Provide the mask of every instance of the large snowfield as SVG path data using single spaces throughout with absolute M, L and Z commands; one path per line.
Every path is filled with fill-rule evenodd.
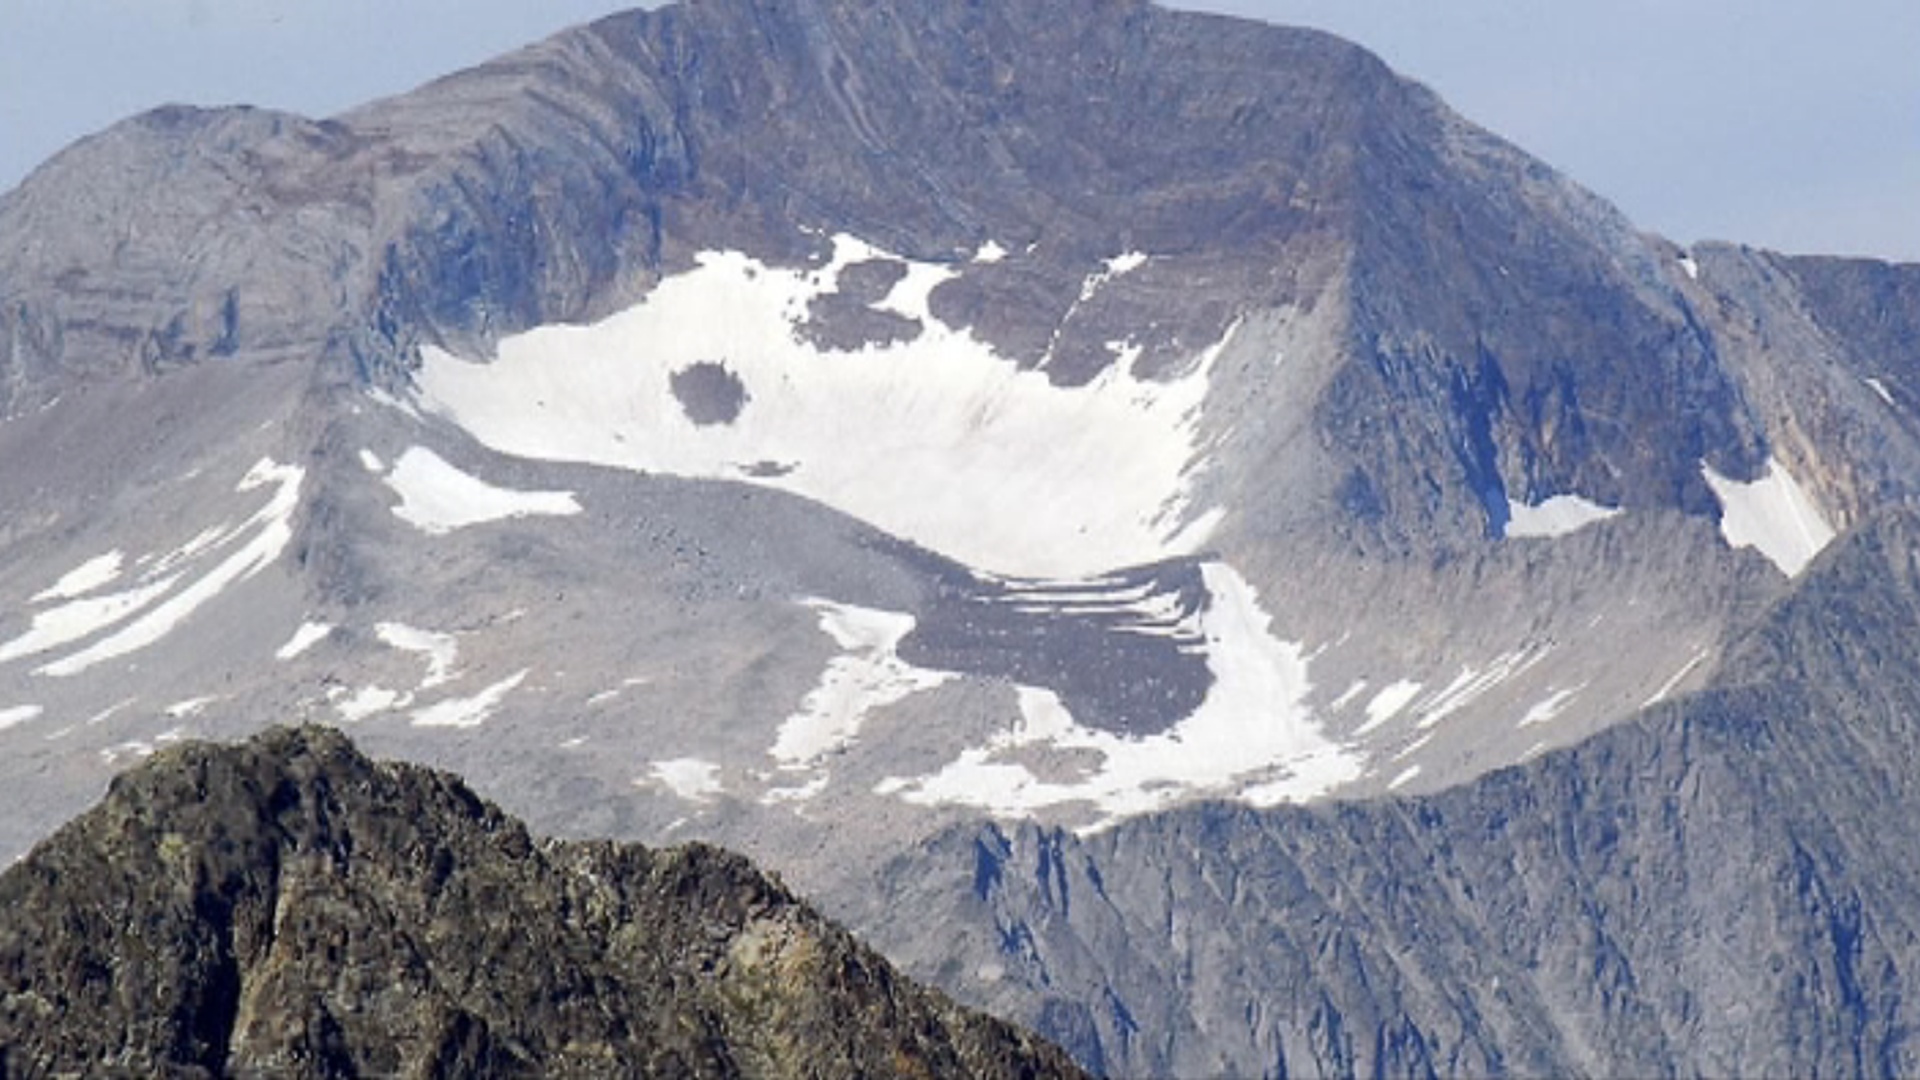
M 451 418 L 494 450 L 530 458 L 597 464 L 686 477 L 742 480 L 796 492 L 985 571 L 1035 577 L 1078 577 L 1196 551 L 1208 538 L 1214 516 L 1191 504 L 1188 470 L 1196 459 L 1198 417 L 1219 345 L 1196 356 L 1184 376 L 1165 382 L 1140 380 L 1117 363 L 1088 386 L 1058 388 L 1040 371 L 1020 369 L 974 337 L 943 325 L 928 312 L 929 292 L 952 272 L 943 266 L 905 261 L 906 275 L 875 308 L 919 322 L 916 338 L 842 353 L 814 348 L 795 332 L 814 298 L 834 291 L 842 267 L 888 254 L 841 235 L 830 264 L 813 271 L 769 267 L 735 251 L 703 253 L 696 269 L 664 281 L 639 305 L 591 326 L 541 328 L 501 342 L 496 358 L 476 363 L 428 348 L 418 378 L 422 406 Z M 695 423 L 674 391 L 673 377 L 701 365 L 717 365 L 738 382 L 743 397 L 731 422 Z M 1086 288 L 1141 264 L 1138 254 L 1115 258 Z

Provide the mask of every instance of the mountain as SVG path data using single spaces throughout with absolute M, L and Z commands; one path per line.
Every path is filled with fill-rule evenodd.
M 602 20 L 405 94 L 320 121 L 254 110 L 158 109 L 74 145 L 0 200 L 0 507 L 0 635 L 0 781 L 19 796 L 0 819 L 0 859 L 51 833 L 128 764 L 180 739 L 247 737 L 267 715 L 345 726 L 371 751 L 454 770 L 548 834 L 721 842 L 747 853 L 964 1000 L 995 1003 L 1113 1071 L 1341 1067 L 1274 1033 L 1313 1019 L 1249 1006 L 1302 983 L 1269 952 L 1284 905 L 1230 914 L 1212 947 L 1252 959 L 1206 994 L 1153 914 L 1239 863 L 1271 861 L 1270 828 L 1397 813 L 1581 762 L 1645 800 L 1601 747 L 1754 674 L 1739 644 L 1814 586 L 1832 546 L 1904 511 L 1916 492 L 1920 268 L 1667 242 L 1337 38 L 1119 0 L 863 3 L 693 0 Z M 1349 1036 L 1407 1043 L 1360 1060 L 1601 1068 L 1588 1027 L 1534 1016 L 1482 1029 L 1394 997 L 1363 1008 L 1330 989 Z M 1047 924 L 1042 873 L 1058 847 L 1086 853 L 1116 894 L 1113 925 Z M 1849 726 L 1894 660 L 1848 652 L 1831 722 Z M 1121 837 L 1187 837 L 1201 819 L 1234 858 L 1213 864 L 1157 839 L 1122 873 Z M 1826 815 L 1873 815 L 1878 790 L 1837 764 Z M 1350 896 L 1352 859 L 1303 868 L 1315 895 Z M 896 921 L 923 906 L 959 920 L 937 936 Z M 1491 1010 L 1479 985 L 1440 980 L 1467 1011 Z M 1480 1058 L 1427 1045 L 1472 1030 Z M 1576 994 L 1569 965 L 1542 992 Z
M 0 927 L 0 1074 L 36 1075 L 112 1069 L 149 1075 L 298 1075 L 1083 1076 L 1060 1051 L 900 978 L 886 963 L 737 856 L 697 844 L 659 852 L 632 845 L 540 841 L 449 774 L 365 759 L 337 731 L 275 729 L 239 746 L 177 746 L 116 780 L 108 797 L 0 876 L 6 915 Z

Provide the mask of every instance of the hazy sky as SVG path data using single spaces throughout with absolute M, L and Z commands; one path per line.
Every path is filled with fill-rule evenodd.
M 1186 0 L 1178 4 L 1325 28 L 1369 46 L 1399 70 L 1434 87 L 1462 113 L 1521 145 L 1622 206 L 1636 222 L 1680 241 L 1721 237 L 1789 251 L 1863 254 L 1920 262 L 1920 0 L 1355 0 Z M 0 0 L 0 190 L 69 141 L 161 102 L 262 104 L 322 116 L 372 97 L 393 93 L 573 23 L 630 5 L 616 0 Z

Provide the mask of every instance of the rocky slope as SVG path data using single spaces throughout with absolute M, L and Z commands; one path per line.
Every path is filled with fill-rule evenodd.
M 1084 838 L 1033 826 L 957 830 L 933 844 L 944 872 L 930 874 L 920 857 L 901 857 L 863 921 L 877 926 L 898 910 L 968 928 L 966 943 L 929 945 L 906 924 L 876 938 L 912 969 L 983 987 L 969 996 L 1038 1021 L 1085 1060 L 1133 1075 L 1911 1075 L 1920 1065 L 1910 984 L 1920 973 L 1920 843 L 1901 824 L 1920 812 L 1920 690 L 1910 645 L 1920 634 L 1920 515 L 1904 509 L 1881 515 L 1835 546 L 1796 591 L 1741 640 L 1712 688 L 1613 728 L 1574 748 L 1433 796 L 1259 812 L 1228 806 L 1193 807 Z
M 145 1075 L 1082 1076 L 1060 1051 L 917 986 L 736 855 L 698 845 L 669 850 L 542 841 L 449 775 L 367 760 L 335 731 L 275 729 L 244 745 L 178 747 L 118 779 L 108 797 L 0 878 L 0 1076 L 115 1071 Z

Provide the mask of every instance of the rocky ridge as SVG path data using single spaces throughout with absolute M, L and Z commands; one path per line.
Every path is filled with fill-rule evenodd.
M 698 844 L 659 852 L 632 845 L 543 842 L 448 774 L 366 760 L 336 731 L 274 729 L 243 745 L 182 745 L 117 779 L 107 798 L 0 877 L 0 1076 L 113 1071 L 146 1075 L 1063 1076 L 1082 1075 L 1059 1050 L 917 986 L 738 856 Z

